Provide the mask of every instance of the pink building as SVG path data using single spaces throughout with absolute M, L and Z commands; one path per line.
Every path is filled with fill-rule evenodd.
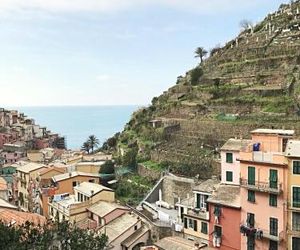
M 241 214 L 242 224 L 240 228 L 242 234 L 241 245 L 241 249 L 254 250 L 260 249 L 261 250 L 268 249 L 273 250 L 282 249 L 287 249 L 286 234 L 287 214 L 286 216 L 287 204 L 287 186 L 288 168 L 287 161 L 284 154 L 288 139 L 293 137 L 295 131 L 289 130 L 258 129 L 251 132 L 252 138 L 251 144 L 240 152 L 241 186 L 241 202 L 242 212 Z
M 239 163 L 240 154 L 239 152 L 248 146 L 251 141 L 252 140 L 234 139 L 230 139 L 222 146 L 221 151 L 221 182 L 225 184 L 238 185 L 240 185 L 240 161 Z

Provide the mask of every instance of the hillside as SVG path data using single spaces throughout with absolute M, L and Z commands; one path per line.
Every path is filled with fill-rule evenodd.
M 133 114 L 124 131 L 117 138 L 117 150 L 120 155 L 137 148 L 138 152 L 137 160 L 141 162 L 145 161 L 158 162 L 171 166 L 171 171 L 181 174 L 194 176 L 199 173 L 202 178 L 208 177 L 215 171 L 213 160 L 218 158 L 218 151 L 221 145 L 230 137 L 248 137 L 251 130 L 258 127 L 295 129 L 297 134 L 300 134 L 300 38 L 300 0 L 288 5 L 281 5 L 275 13 L 270 14 L 262 21 L 255 26 L 246 29 L 223 47 L 217 47 L 212 50 L 209 57 L 197 67 L 187 72 L 185 76 L 178 77 L 176 84 L 158 97 L 153 98 L 152 103 L 148 108 L 141 109 Z

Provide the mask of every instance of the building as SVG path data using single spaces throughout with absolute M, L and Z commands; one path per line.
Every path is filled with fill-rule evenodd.
M 186 214 L 183 212 L 184 225 L 184 229 L 183 231 L 186 238 L 190 240 L 199 241 L 208 244 L 209 240 L 209 232 L 212 230 L 209 228 L 210 216 L 210 206 L 207 201 L 212 194 L 216 191 L 220 183 L 220 182 L 217 178 L 213 178 L 205 181 L 198 185 L 193 188 L 193 195 L 194 200 L 193 209 L 188 209 Z
M 115 195 L 113 190 L 98 184 L 89 182 L 83 182 L 74 187 L 74 195 L 67 193 L 55 195 L 51 198 L 48 204 L 49 217 L 54 220 L 57 219 L 60 221 L 65 220 L 75 222 L 79 222 L 86 219 L 88 216 L 88 212 L 87 208 L 96 203 L 102 201 L 115 202 Z
M 217 248 L 224 250 L 239 250 L 241 245 L 240 225 L 241 217 L 240 192 L 240 187 L 235 185 L 231 185 L 221 184 L 218 188 L 207 200 L 209 204 L 210 221 L 209 222 L 209 243 L 210 247 Z
M 99 233 L 105 233 L 108 237 L 108 249 L 121 250 L 127 249 L 129 250 L 138 249 L 142 246 L 146 245 L 148 241 L 150 232 L 148 228 L 144 225 L 139 217 L 133 213 L 126 213 L 116 218 L 112 221 L 106 225 L 99 229 Z
M 36 226 L 41 226 L 45 224 L 46 224 L 47 221 L 46 218 L 40 215 L 32 213 L 17 211 L 14 209 L 8 209 L 0 208 L 0 220 L 7 224 L 8 225 L 16 225 L 20 226 L 24 224 L 28 221 L 32 223 Z
M 300 140 L 289 140 L 286 150 L 286 156 L 288 160 L 288 168 L 289 172 L 288 177 L 288 210 L 287 228 L 288 238 L 287 237 L 288 245 L 288 249 L 295 250 L 299 249 L 300 243 Z
M 106 161 L 101 161 L 97 162 L 80 162 L 75 165 L 75 170 L 81 172 L 96 174 L 99 174 L 101 167 L 105 162 Z
M 234 139 L 230 139 L 222 146 L 221 151 L 221 182 L 225 184 L 238 185 L 239 187 L 240 183 L 240 164 L 239 160 L 240 156 L 240 150 L 248 146 L 251 141 L 250 140 Z
M 240 152 L 241 186 L 241 205 L 242 209 L 241 218 L 242 224 L 239 228 L 243 234 L 241 241 L 241 249 L 270 249 L 274 250 L 287 248 L 286 233 L 287 218 L 286 213 L 287 208 L 286 203 L 288 197 L 287 190 L 288 164 L 284 153 L 289 139 L 293 138 L 295 132 L 291 130 L 258 129 L 251 132 L 252 140 L 249 146 Z
M 19 206 L 23 211 L 38 212 L 40 212 L 36 210 L 40 207 L 38 206 L 39 191 L 39 174 L 42 170 L 46 169 L 46 166 L 42 164 L 34 163 L 28 163 L 24 165 L 19 167 L 18 167 L 16 171 L 17 179 L 18 204 Z

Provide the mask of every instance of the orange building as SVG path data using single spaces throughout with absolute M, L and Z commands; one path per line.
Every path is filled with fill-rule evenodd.
M 252 137 L 252 141 L 247 148 L 243 149 L 240 153 L 241 185 L 241 205 L 242 209 L 241 218 L 242 222 L 240 229 L 242 234 L 241 245 L 241 249 L 254 250 L 260 249 L 261 250 L 268 249 L 275 250 L 280 249 L 282 250 L 287 248 L 286 235 L 287 213 L 286 213 L 288 165 L 285 155 L 285 150 L 288 140 L 294 136 L 294 131 L 290 130 L 258 129 L 251 132 Z
M 57 175 L 52 176 L 51 180 L 51 184 L 46 186 L 41 186 L 41 197 L 42 213 L 44 216 L 48 216 L 48 206 L 49 198 L 55 195 L 56 194 L 62 194 L 66 193 L 70 194 L 74 194 L 74 192 L 73 188 L 79 184 L 83 182 L 90 182 L 98 184 L 100 184 L 100 180 L 99 175 L 87 173 L 80 172 L 74 171 L 76 172 L 65 173 Z M 45 172 L 43 176 L 49 178 L 50 173 L 54 174 L 55 170 L 54 169 L 50 172 Z

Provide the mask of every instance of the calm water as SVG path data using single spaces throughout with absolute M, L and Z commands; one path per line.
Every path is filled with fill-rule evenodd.
M 138 109 L 138 106 L 94 106 L 90 107 L 84 106 L 73 107 L 67 106 L 62 107 L 20 107 L 14 108 L 24 113 L 35 120 L 37 124 L 45 126 L 50 130 L 66 137 L 67 145 L 69 149 L 79 149 L 89 135 L 93 134 L 97 136 L 101 144 L 108 138 L 118 132 L 122 131 L 125 125 L 129 120 L 132 113 L 133 112 Z

